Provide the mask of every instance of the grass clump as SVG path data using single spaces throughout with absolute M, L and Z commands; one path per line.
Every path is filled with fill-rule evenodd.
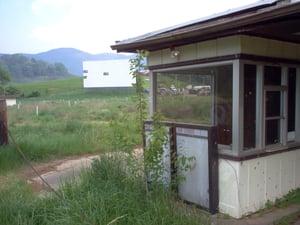
M 287 207 L 288 205 L 295 204 L 300 204 L 300 188 L 296 189 L 291 191 L 286 195 L 282 198 L 278 199 L 277 198 L 274 204 L 276 207 L 281 208 Z
M 288 194 L 281 198 L 276 199 L 275 202 L 268 201 L 266 204 L 266 209 L 273 210 L 271 209 L 278 208 L 284 208 L 289 206 L 290 205 L 296 204 L 300 205 L 300 188 L 299 188 L 289 192 Z M 300 219 L 300 211 L 297 212 L 291 215 L 286 216 L 275 222 L 274 225 L 288 225 L 292 224 L 298 220 Z
M 36 198 L 30 188 L 26 182 L 15 178 L 16 177 L 10 177 L 10 183 L 0 184 L 0 200 L 1 198 L 0 205 L 0 224 L 6 225 L 23 224 L 34 224 L 30 215 L 34 214 L 34 206 L 36 202 Z
M 296 221 L 300 219 L 300 211 L 297 212 L 291 215 L 287 216 L 286 216 L 282 218 L 278 221 L 273 224 L 276 225 L 291 225 L 295 223 Z
M 271 209 L 275 207 L 276 208 L 284 208 L 290 205 L 295 204 L 300 204 L 300 188 L 299 188 L 291 191 L 287 194 L 281 198 L 277 198 L 274 202 L 269 200 L 267 202 L 265 205 L 266 210 L 267 209 Z

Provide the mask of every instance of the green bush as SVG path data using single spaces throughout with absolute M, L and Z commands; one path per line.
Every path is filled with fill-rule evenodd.
M 5 89 L 6 93 L 6 95 L 20 95 L 20 90 L 15 87 L 11 86 L 10 86 Z
M 40 97 L 41 95 L 39 91 L 34 91 L 30 93 L 27 97 L 30 97 L 28 98 L 33 97 Z

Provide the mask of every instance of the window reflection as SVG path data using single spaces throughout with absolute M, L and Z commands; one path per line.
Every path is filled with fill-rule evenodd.
M 217 125 L 218 133 L 218 143 L 221 144 L 230 145 L 232 141 L 232 65 L 223 65 L 220 66 L 200 68 L 161 72 L 156 74 L 156 110 L 161 112 L 165 120 L 178 122 L 204 124 L 212 124 Z

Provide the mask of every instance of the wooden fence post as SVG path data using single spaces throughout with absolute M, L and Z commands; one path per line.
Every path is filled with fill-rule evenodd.
M 7 117 L 7 111 L 6 100 L 4 99 L 0 99 L 0 145 L 4 145 L 8 144 L 8 134 Z

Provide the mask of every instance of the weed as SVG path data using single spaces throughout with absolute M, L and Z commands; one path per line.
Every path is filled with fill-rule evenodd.
M 274 203 L 269 200 L 268 200 L 265 205 L 265 209 L 269 209 L 273 207 L 274 207 Z
M 294 204 L 300 204 L 300 188 L 296 189 L 291 191 L 286 195 L 282 198 L 278 199 L 276 199 L 274 204 L 276 207 L 283 208 L 289 205 Z
M 224 214 L 223 217 L 225 219 L 230 219 L 231 218 L 229 214 Z
M 276 225 L 289 225 L 294 224 L 299 218 L 300 220 L 300 211 L 297 212 L 291 215 L 287 216 L 286 216 L 282 218 L 278 221 L 273 224 Z

